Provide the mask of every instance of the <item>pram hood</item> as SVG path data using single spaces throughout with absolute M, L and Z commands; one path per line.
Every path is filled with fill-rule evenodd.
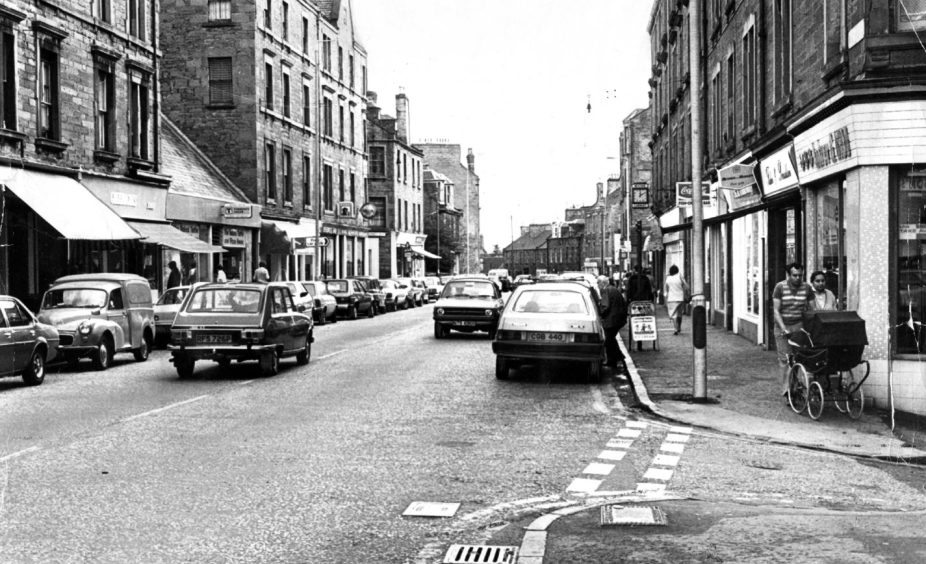
M 855 311 L 814 311 L 803 313 L 803 327 L 814 348 L 838 346 L 864 346 L 868 344 L 865 322 Z M 801 343 L 801 346 L 808 346 Z

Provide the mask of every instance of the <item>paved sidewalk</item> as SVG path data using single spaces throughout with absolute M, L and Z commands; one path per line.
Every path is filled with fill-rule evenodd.
M 642 404 L 656 414 L 677 422 L 734 434 L 859 456 L 901 458 L 926 457 L 926 447 L 915 448 L 894 436 L 883 415 L 869 405 L 858 421 L 838 411 L 832 402 L 826 402 L 821 420 L 813 421 L 806 414 L 796 415 L 779 393 L 779 374 L 776 354 L 724 329 L 708 326 L 706 356 L 708 403 L 690 402 L 693 386 L 692 371 L 693 353 L 690 317 L 684 317 L 682 332 L 675 336 L 664 306 L 657 306 L 658 351 L 647 342 L 641 352 L 627 345 L 626 329 L 622 334 L 628 369 L 634 389 Z

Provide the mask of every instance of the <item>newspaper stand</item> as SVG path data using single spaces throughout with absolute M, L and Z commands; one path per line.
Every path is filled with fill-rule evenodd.
M 656 320 L 654 303 L 651 301 L 632 301 L 629 306 L 630 314 L 630 326 L 631 347 L 635 344 L 642 344 L 645 342 L 652 342 L 653 350 L 658 350 L 658 333 L 656 327 Z

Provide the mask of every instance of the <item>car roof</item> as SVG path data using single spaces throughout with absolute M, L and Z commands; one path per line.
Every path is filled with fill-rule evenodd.
M 128 273 L 88 273 L 86 274 L 79 274 L 63 276 L 55 280 L 54 284 L 70 282 L 97 281 L 109 282 L 138 281 L 148 283 L 147 279 L 139 275 Z
M 487 278 L 471 276 L 458 276 L 449 281 L 450 282 L 469 281 L 476 282 L 491 283 L 491 281 Z
M 514 291 L 520 293 L 538 291 L 572 291 L 581 292 L 590 288 L 589 286 L 579 281 L 551 281 L 539 284 L 524 286 L 520 286 Z
M 268 283 L 248 282 L 244 282 L 234 283 L 231 282 L 227 283 L 205 283 L 196 285 L 196 289 L 214 289 L 233 288 L 240 289 L 259 290 L 270 287 L 287 287 L 285 282 L 272 282 Z

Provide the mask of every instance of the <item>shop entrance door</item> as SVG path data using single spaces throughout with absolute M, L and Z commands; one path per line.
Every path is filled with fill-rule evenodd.
M 768 229 L 766 285 L 765 300 L 766 341 L 770 350 L 775 350 L 775 325 L 771 295 L 776 284 L 785 279 L 785 271 L 786 265 L 796 262 L 803 265 L 804 261 L 802 214 L 799 197 L 795 197 L 782 205 L 768 210 Z M 805 278 L 808 273 L 805 269 Z

